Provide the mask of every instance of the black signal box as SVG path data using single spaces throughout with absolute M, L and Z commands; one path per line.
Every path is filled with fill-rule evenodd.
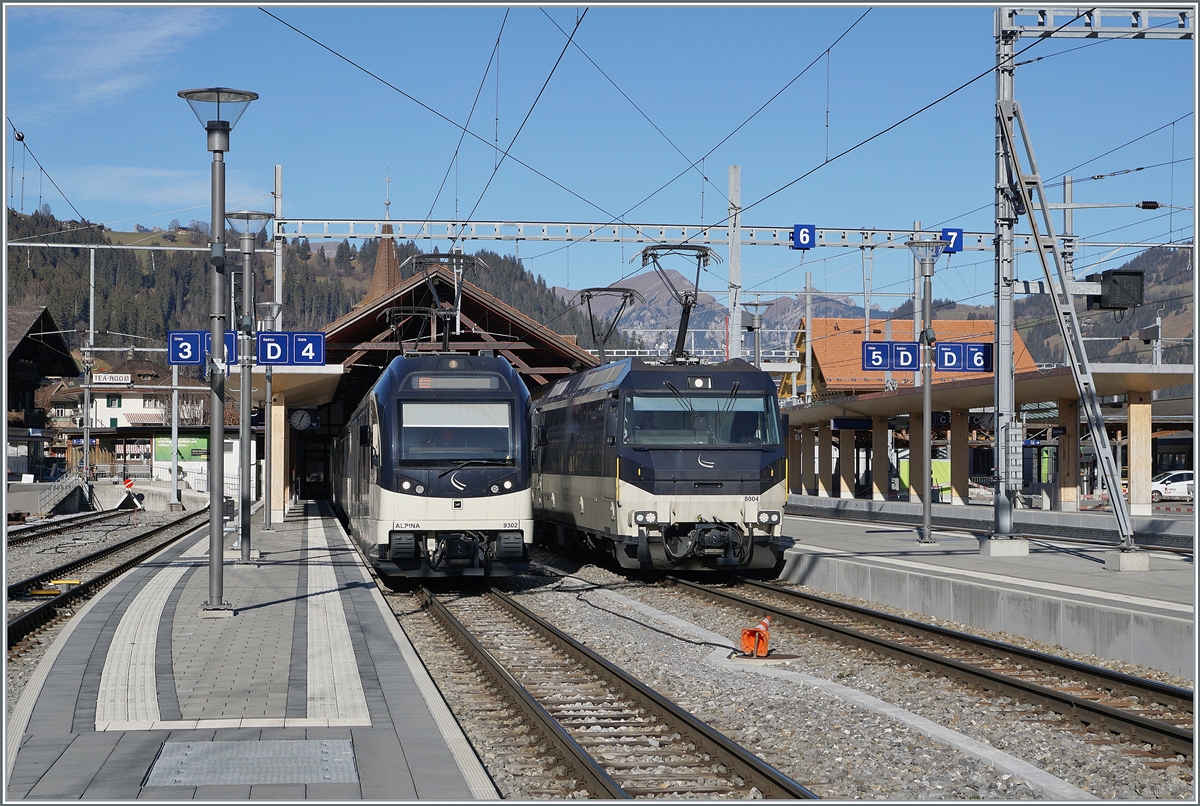
M 1144 272 L 1140 270 L 1110 269 L 1098 275 L 1089 275 L 1087 280 L 1091 282 L 1099 282 L 1101 286 L 1101 295 L 1089 295 L 1087 299 L 1087 309 L 1118 310 L 1139 307 L 1143 304 L 1144 282 Z

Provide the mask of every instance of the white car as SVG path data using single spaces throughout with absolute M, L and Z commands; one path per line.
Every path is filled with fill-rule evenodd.
M 1151 479 L 1151 500 L 1155 503 L 1165 499 L 1191 499 L 1194 480 L 1193 471 L 1184 470 L 1182 471 L 1169 471 L 1160 474 Z

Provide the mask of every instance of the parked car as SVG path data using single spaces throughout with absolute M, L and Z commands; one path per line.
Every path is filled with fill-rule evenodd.
M 1192 486 L 1194 482 L 1194 473 L 1190 470 L 1183 471 L 1169 471 L 1160 474 L 1151 479 L 1151 500 L 1155 503 L 1165 499 L 1192 499 Z

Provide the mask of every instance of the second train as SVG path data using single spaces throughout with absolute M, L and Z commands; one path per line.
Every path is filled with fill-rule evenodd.
M 741 571 L 774 567 L 779 556 L 783 509 L 786 499 L 786 450 L 783 444 L 775 386 L 770 376 L 739 358 L 718 364 L 653 364 L 631 357 L 559 380 L 533 407 L 532 510 L 543 538 L 562 545 L 575 544 L 607 553 L 628 569 Z

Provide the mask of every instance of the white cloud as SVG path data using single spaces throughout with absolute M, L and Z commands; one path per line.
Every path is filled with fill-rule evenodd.
M 147 7 L 83 8 L 26 8 L 10 13 L 7 61 L 9 91 L 23 95 L 28 106 L 22 113 L 29 120 L 53 120 L 65 108 L 103 107 L 126 99 L 158 78 L 160 66 L 199 37 L 206 36 L 224 23 L 216 9 L 191 7 L 159 8 Z
M 211 177 L 207 171 L 104 166 L 85 166 L 61 169 L 61 173 L 71 190 L 71 201 L 87 218 L 123 230 L 122 221 L 150 223 L 157 219 L 188 221 L 194 219 L 209 220 L 211 213 Z M 229 178 L 226 190 L 227 210 L 241 209 L 249 204 L 262 204 L 262 188 L 252 189 L 245 186 L 236 174 Z M 114 215 L 134 217 L 117 219 L 103 213 L 104 209 L 120 211 Z

